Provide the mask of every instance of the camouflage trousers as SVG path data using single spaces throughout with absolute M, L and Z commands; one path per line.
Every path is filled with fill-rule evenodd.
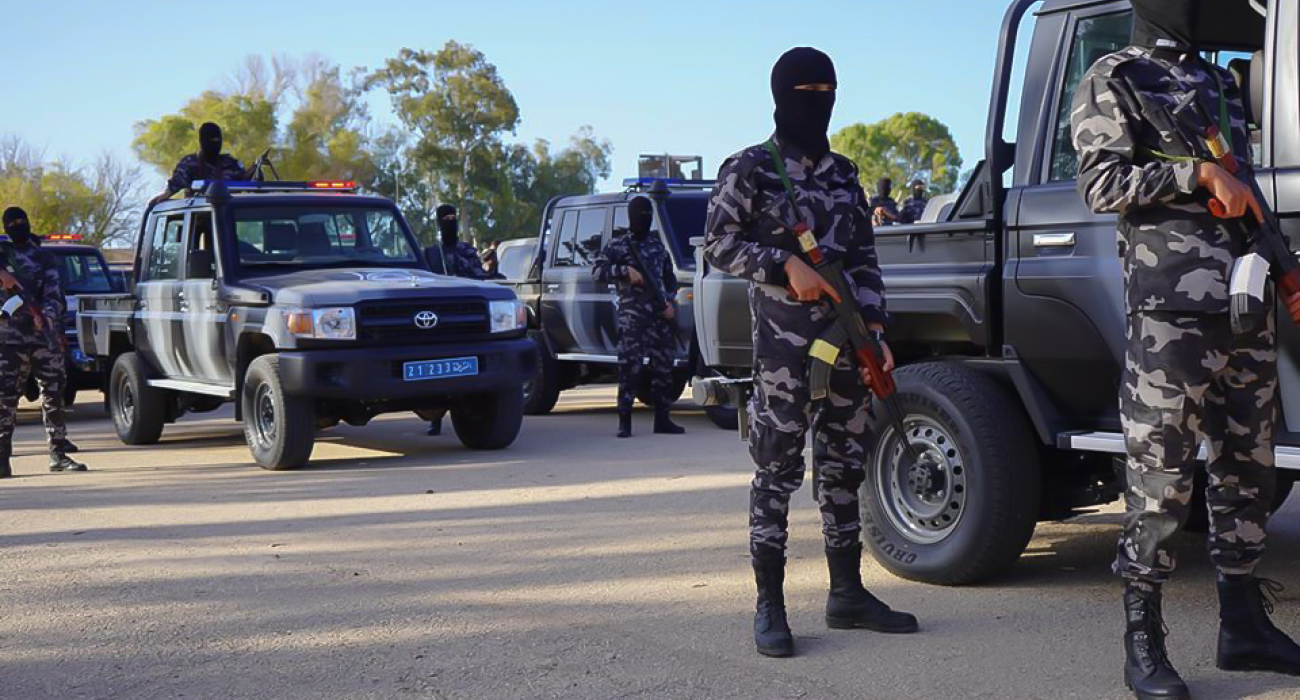
M 644 376 L 649 372 L 650 392 L 656 407 L 668 404 L 673 397 L 667 397 L 672 383 L 674 346 L 673 330 L 670 322 L 662 317 L 652 318 L 632 314 L 625 311 L 620 316 L 619 324 L 620 334 L 618 349 L 619 353 L 619 381 L 617 405 L 619 411 L 630 411 Z
M 1114 571 L 1127 579 L 1155 583 L 1166 581 L 1176 564 L 1169 540 L 1179 531 L 1188 516 L 1200 443 L 1207 444 L 1208 498 L 1211 529 L 1209 548 L 1212 561 L 1224 574 L 1252 573 L 1264 549 L 1265 529 L 1275 489 L 1273 441 L 1276 413 L 1277 367 L 1276 335 L 1271 316 L 1264 332 L 1248 336 L 1233 336 L 1228 316 L 1146 312 L 1128 316 L 1126 361 L 1120 399 L 1127 454 L 1127 511 Z
M 788 534 L 788 514 L 791 495 L 801 487 L 805 473 L 804 451 L 811 428 L 819 507 L 822 517 L 825 546 L 839 549 L 859 543 L 861 528 L 858 491 L 865 478 L 865 458 L 873 442 L 869 421 L 870 393 L 861 380 L 856 367 L 843 352 L 831 376 L 828 397 L 816 402 L 811 401 L 807 374 L 808 356 L 781 353 L 782 357 L 765 357 L 760 351 L 755 357 L 754 392 L 751 400 L 749 449 L 757 469 L 751 485 L 750 512 L 750 553 L 756 560 L 784 555 Z
M 34 373 L 41 392 L 43 419 L 50 445 L 66 440 L 66 428 L 64 412 L 64 390 L 67 379 L 63 352 L 43 346 L 25 346 L 0 346 L 0 449 L 11 447 L 19 400 L 24 394 L 29 375 Z

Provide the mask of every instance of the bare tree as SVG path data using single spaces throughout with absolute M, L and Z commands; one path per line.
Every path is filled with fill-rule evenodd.
M 283 55 L 273 56 L 269 62 L 261 55 L 252 54 L 245 57 L 241 64 L 225 79 L 223 92 L 230 95 L 243 95 L 277 103 L 286 92 L 296 89 L 298 81 L 298 64 L 293 58 Z
M 137 220 L 141 213 L 143 198 L 141 181 L 142 169 L 138 163 L 126 163 L 110 153 L 104 151 L 85 173 L 87 183 L 96 195 L 96 204 L 89 213 L 85 225 L 85 236 L 88 242 L 101 246 L 134 242 Z

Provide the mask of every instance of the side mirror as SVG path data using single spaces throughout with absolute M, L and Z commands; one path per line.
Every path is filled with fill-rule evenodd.
M 201 249 L 190 250 L 187 258 L 186 279 L 215 279 L 215 260 L 212 251 Z

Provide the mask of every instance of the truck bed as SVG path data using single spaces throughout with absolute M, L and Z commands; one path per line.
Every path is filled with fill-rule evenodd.
M 78 332 L 82 350 L 89 357 L 107 357 L 110 353 L 109 336 L 114 331 L 127 331 L 136 305 L 136 297 L 130 293 L 118 293 L 116 294 L 84 295 L 78 297 L 78 312 L 77 316 Z

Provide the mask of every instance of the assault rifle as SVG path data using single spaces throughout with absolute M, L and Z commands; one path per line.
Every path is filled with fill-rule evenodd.
M 1232 276 L 1232 320 L 1234 331 L 1240 334 L 1256 330 L 1268 309 L 1264 308 L 1264 282 L 1270 268 L 1285 298 L 1289 299 L 1300 295 L 1300 267 L 1276 217 L 1253 175 L 1239 180 L 1249 188 L 1262 213 L 1262 219 L 1255 219 L 1249 210 L 1244 218 L 1229 219 L 1225 204 L 1210 196 L 1205 205 L 1212 215 L 1228 222 L 1243 241 L 1253 241 L 1257 251 L 1239 259 Z M 1223 82 L 1211 67 L 1220 95 L 1220 114 L 1218 123 L 1209 118 L 1200 102 L 1196 91 L 1192 91 L 1172 107 L 1162 106 L 1163 115 L 1157 115 L 1157 125 L 1161 131 L 1179 136 L 1172 143 L 1185 152 L 1173 155 L 1154 153 L 1157 158 L 1214 162 L 1234 176 L 1241 170 L 1231 146 L 1231 135 Z M 1287 308 L 1294 321 L 1300 324 L 1300 307 L 1293 308 L 1289 303 Z
M 670 304 L 662 284 L 662 280 L 657 274 L 652 274 L 644 262 L 637 248 L 635 238 L 629 238 L 628 249 L 633 260 L 633 267 L 642 275 L 645 285 L 650 291 L 661 315 Z M 630 231 L 625 230 L 623 235 L 632 236 Z
M 892 374 L 884 369 L 884 354 L 879 342 L 873 338 L 862 315 L 862 308 L 849 286 L 842 260 L 829 260 L 823 255 L 807 225 L 801 222 L 791 227 L 770 211 L 762 211 L 766 216 L 794 235 L 806 260 L 824 281 L 835 291 L 838 301 L 833 297 L 827 299 L 833 310 L 835 324 L 812 343 L 809 353 L 811 362 L 809 372 L 810 397 L 815 400 L 825 399 L 829 393 L 830 376 L 843 348 L 847 345 L 860 367 L 867 371 L 867 384 L 897 433 L 903 456 L 908 460 L 908 467 L 922 464 L 923 456 L 907 437 L 906 414 L 897 395 L 897 387 Z

